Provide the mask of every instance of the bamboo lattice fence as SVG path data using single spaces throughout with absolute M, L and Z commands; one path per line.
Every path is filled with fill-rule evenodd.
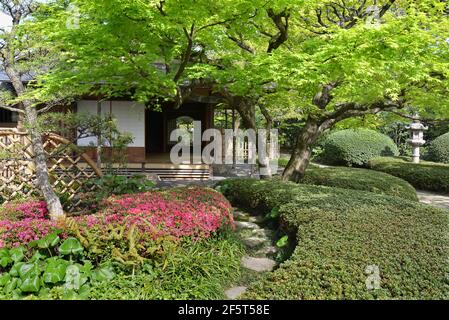
M 44 145 L 47 158 L 48 169 L 52 184 L 58 194 L 64 198 L 65 208 L 68 212 L 73 212 L 83 210 L 82 206 L 81 189 L 85 191 L 85 182 L 96 177 L 102 176 L 102 172 L 98 169 L 96 165 L 83 151 L 66 139 L 55 134 L 49 134 L 44 137 Z M 39 191 L 35 185 L 35 176 L 34 155 L 32 149 L 32 144 L 29 135 L 25 132 L 20 132 L 16 130 L 0 130 L 0 200 L 7 202 L 19 198 L 28 198 L 34 196 L 39 196 Z M 96 185 L 92 185 L 88 191 L 94 191 Z

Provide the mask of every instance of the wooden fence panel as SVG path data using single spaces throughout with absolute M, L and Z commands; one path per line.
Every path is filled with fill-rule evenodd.
M 80 191 L 85 185 L 86 181 L 102 175 L 101 170 L 98 169 L 93 161 L 77 147 L 62 137 L 54 134 L 51 134 L 44 137 L 44 146 L 47 157 L 48 169 L 52 184 L 58 194 L 64 197 L 65 203 L 65 209 L 70 212 L 81 211 L 83 202 L 80 196 Z M 35 174 L 34 157 L 30 138 L 27 133 L 19 132 L 16 130 L 10 130 L 6 131 L 0 131 L 0 200 L 7 202 L 19 198 L 28 198 L 34 196 L 39 196 L 40 192 L 35 185 Z M 96 187 L 93 185 L 89 191 L 93 191 Z

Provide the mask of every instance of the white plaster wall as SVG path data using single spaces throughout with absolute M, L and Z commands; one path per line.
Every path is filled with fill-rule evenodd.
M 134 138 L 134 142 L 128 146 L 133 147 L 145 147 L 145 108 L 143 104 L 139 104 L 131 101 L 104 101 L 102 104 L 102 113 L 107 114 L 111 113 L 117 120 L 118 124 L 118 129 L 122 132 L 127 132 L 132 134 Z M 97 101 L 91 100 L 80 100 L 77 104 L 77 112 L 82 113 L 97 114 Z M 78 146 L 86 146 L 97 145 L 97 140 L 94 136 L 90 138 L 78 139 Z

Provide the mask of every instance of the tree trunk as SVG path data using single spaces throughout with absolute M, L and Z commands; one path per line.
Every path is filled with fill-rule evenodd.
M 47 208 L 52 219 L 55 220 L 64 216 L 64 212 L 59 198 L 54 191 L 50 181 L 47 164 L 47 159 L 45 153 L 42 136 L 40 132 L 32 125 L 28 129 L 30 135 L 33 149 L 36 175 L 36 184 L 40 190 L 47 204 Z M 25 106 L 27 123 L 32 124 L 37 122 L 37 111 L 34 107 L 30 107 L 29 104 Z
M 282 178 L 285 181 L 289 181 L 298 182 L 304 177 L 306 170 L 309 166 L 312 153 L 311 147 L 317 140 L 325 128 L 324 129 L 317 120 L 308 119 L 304 127 L 298 135 L 295 147 L 293 151 L 292 155 L 288 164 L 284 171 Z
M 247 129 L 251 129 L 256 130 L 257 128 L 255 113 L 255 103 L 253 103 L 252 99 L 242 98 L 235 98 L 233 103 L 240 116 L 242 119 L 243 126 Z
M 264 162 L 259 159 L 259 165 L 261 176 L 260 174 L 261 179 L 271 179 L 273 174 L 270 162 L 270 158 L 271 154 L 270 153 L 271 145 L 273 144 L 271 135 L 271 131 L 273 127 L 273 119 L 268 111 L 265 106 L 261 105 L 260 106 L 260 110 L 266 121 L 266 143 L 265 145 L 266 149 L 265 149 L 267 153 L 266 156 L 267 163 L 262 163 Z M 270 146 L 270 149 L 267 147 Z M 265 174 L 261 173 L 265 172 Z
M 234 105 L 236 109 L 239 113 L 242 119 L 243 126 L 247 129 L 251 129 L 255 131 L 257 137 L 258 130 L 256 120 L 256 114 L 255 107 L 256 103 L 252 99 L 242 98 L 241 97 L 233 100 L 237 100 Z M 259 168 L 259 177 L 263 180 L 272 178 L 272 174 L 268 164 L 264 163 L 258 156 L 257 160 L 257 164 Z M 256 143 L 256 151 L 258 151 L 258 140 Z
M 60 200 L 54 191 L 50 181 L 42 136 L 41 134 L 35 125 L 37 121 L 37 111 L 30 101 L 24 101 L 22 105 L 25 112 L 24 119 L 27 123 L 29 128 L 28 129 L 31 139 L 32 147 L 34 155 L 34 159 L 36 174 L 36 185 L 40 190 L 47 204 L 47 208 L 52 219 L 55 220 L 64 216 L 64 212 Z M 12 83 L 17 95 L 19 96 L 24 93 L 25 88 L 21 80 L 20 75 L 15 69 L 7 65 L 5 70 Z

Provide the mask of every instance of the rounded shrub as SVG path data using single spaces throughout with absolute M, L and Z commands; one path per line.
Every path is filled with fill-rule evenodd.
M 414 201 L 418 201 L 416 190 L 410 183 L 400 178 L 381 172 L 365 169 L 357 168 L 335 167 L 320 168 L 318 167 L 312 167 L 307 170 L 305 177 L 300 182 L 304 184 L 325 186 L 366 191 L 382 194 L 400 197 L 406 199 Z
M 278 181 L 260 181 L 248 179 L 234 179 L 220 182 L 221 189 L 233 204 L 248 207 L 263 213 L 277 212 L 280 220 L 280 225 L 296 235 L 296 248 L 292 256 L 277 269 L 252 283 L 243 298 L 271 300 L 282 299 L 302 300 L 333 299 L 449 299 L 449 285 L 447 279 L 449 245 L 449 217 L 446 212 L 420 203 L 399 198 L 355 190 L 289 183 Z M 375 290 L 371 290 L 367 286 L 375 273 L 379 271 L 380 280 Z
M 438 163 L 424 161 L 418 164 L 411 162 L 411 160 L 400 157 L 393 158 L 391 157 L 378 157 L 380 158 L 375 158 L 369 161 L 368 165 L 372 170 L 381 171 L 408 181 L 414 187 L 419 190 L 434 191 L 438 193 L 444 193 L 449 194 L 449 165 Z
M 429 160 L 436 162 L 444 163 L 449 164 L 449 133 L 447 133 L 435 139 L 430 145 L 428 150 L 428 154 Z
M 324 150 L 319 160 L 324 163 L 334 165 L 357 166 L 365 166 L 370 159 L 381 156 L 397 156 L 399 153 L 398 149 L 392 139 L 385 135 L 375 131 L 367 129 L 349 129 L 347 130 L 338 131 L 329 135 L 324 142 Z

